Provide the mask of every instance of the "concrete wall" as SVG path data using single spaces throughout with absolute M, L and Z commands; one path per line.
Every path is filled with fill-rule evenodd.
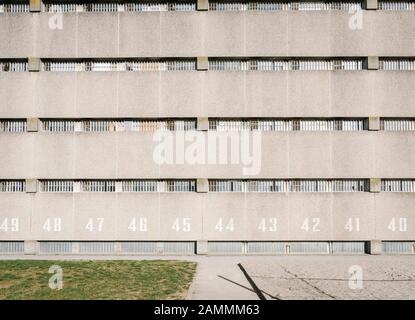
M 196 56 L 200 55 L 215 56 L 363 56 L 371 55 L 390 56 L 413 56 L 413 43 L 415 39 L 415 13 L 411 11 L 402 12 L 362 11 L 361 29 L 353 29 L 348 25 L 354 21 L 353 15 L 346 12 L 329 11 L 325 12 L 214 12 L 205 12 L 87 13 L 63 13 L 62 29 L 50 28 L 50 21 L 54 18 L 54 14 L 43 13 L 31 14 L 3 14 L 0 23 L 0 41 L 10 45 L 0 47 L 0 57 L 25 57 L 29 56 L 52 57 L 127 57 L 147 56 L 152 57 Z
M 415 226 L 413 211 L 415 199 L 412 193 L 326 193 L 249 194 L 199 193 L 173 194 L 100 194 L 94 193 L 54 194 L 38 193 L 0 193 L 0 225 L 19 219 L 18 231 L 0 229 L 0 240 L 316 240 L 414 240 Z M 175 117 L 415 117 L 414 77 L 412 72 L 375 71 L 203 72 L 78 72 L 0 73 L 0 118 Z M 362 29 L 349 28 L 354 16 L 346 12 L 159 12 L 137 13 L 63 13 L 62 29 L 50 28 L 56 15 L 44 13 L 2 14 L 0 24 L 0 58 L 45 58 L 222 57 L 288 56 L 321 57 L 414 56 L 415 12 L 362 11 Z M 38 132 L 18 134 L 0 134 L 0 179 L 25 178 L 246 178 L 238 165 L 157 165 L 151 157 L 155 144 L 150 133 L 91 133 L 59 134 Z M 254 178 L 415 178 L 415 135 L 410 132 L 267 132 L 262 135 L 261 171 Z M 148 232 L 132 232 L 128 227 L 133 217 L 147 217 Z M 62 231 L 47 231 L 44 227 L 47 219 L 61 218 Z M 344 228 L 350 218 L 354 224 L 352 233 Z M 268 231 L 263 232 L 257 227 L 263 218 Z M 407 230 L 398 230 L 399 221 L 406 221 Z M 271 231 L 271 223 L 277 218 L 277 231 Z M 225 228 L 233 218 L 233 232 Z M 221 233 L 217 227 L 220 220 L 224 229 Z M 103 217 L 102 230 L 98 225 Z M 355 229 L 359 218 L 359 232 Z
M 376 132 L 362 131 L 360 132 L 263 132 L 260 139 L 261 149 L 259 156 L 259 171 L 251 176 L 244 175 L 243 168 L 251 168 L 255 163 L 231 164 L 230 155 L 225 164 L 208 164 L 207 156 L 202 164 L 193 164 L 186 160 L 185 164 L 158 164 L 154 159 L 154 151 L 159 142 L 155 141 L 152 133 L 129 132 L 85 133 L 49 133 L 45 132 L 17 134 L 0 134 L 0 162 L 1 166 L 0 177 L 4 179 L 33 177 L 37 178 L 76 179 L 99 178 L 105 179 L 120 178 L 275 178 L 410 178 L 415 176 L 415 135 L 411 132 Z M 198 132 L 201 136 L 207 139 L 207 133 Z M 205 142 L 206 155 L 211 151 Z M 191 145 L 195 141 L 186 142 L 185 147 Z M 219 154 L 219 144 L 215 151 Z
M 412 93 L 412 89 L 415 85 L 415 78 L 411 72 L 397 71 L 297 71 L 275 72 L 256 71 L 244 72 L 229 72 L 211 71 L 205 72 L 187 71 L 166 72 L 67 72 L 13 73 L 0 73 L 0 85 L 1 117 L 75 117 L 196 117 L 200 116 L 221 117 L 367 117 L 373 115 L 388 117 L 415 117 L 415 97 Z
M 415 220 L 412 212 L 415 205 L 415 198 L 408 194 L 365 193 L 361 194 L 299 194 L 167 194 L 36 194 L 0 194 L 1 209 L 0 220 L 19 218 L 19 231 L 0 231 L 0 240 L 167 240 L 369 240 L 412 240 L 415 229 Z M 146 218 L 147 231 L 132 230 L 128 228 L 133 218 Z M 401 218 L 407 219 L 407 231 L 399 231 L 398 224 Z M 53 231 L 53 224 L 56 218 L 61 218 L 61 231 Z M 352 230 L 348 231 L 344 226 L 352 219 Z M 265 218 L 265 231 L 258 227 Z M 392 218 L 395 218 L 395 232 L 391 226 Z M 274 231 L 272 218 L 277 220 L 277 226 Z M 51 227 L 48 232 L 47 218 Z M 233 229 L 229 224 L 233 218 Z M 357 231 L 356 218 L 360 227 Z M 100 229 L 98 221 L 103 221 Z M 173 228 L 175 222 L 179 229 Z M 189 230 L 184 226 L 189 223 Z M 220 224 L 224 228 L 220 232 Z

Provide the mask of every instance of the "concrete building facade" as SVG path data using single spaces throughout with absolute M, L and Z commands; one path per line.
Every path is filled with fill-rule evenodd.
M 414 1 L 394 2 L 370 0 L 362 2 L 263 2 L 189 1 L 185 2 L 137 1 L 16 1 L 0 3 L 0 253 L 53 254 L 91 253 L 102 254 L 276 254 L 305 253 L 414 253 L 415 239 L 415 12 Z M 225 142 L 213 151 L 217 153 L 213 160 L 209 140 Z M 172 148 L 159 153 L 162 139 L 172 142 Z M 236 140 L 238 146 L 234 155 L 231 149 Z

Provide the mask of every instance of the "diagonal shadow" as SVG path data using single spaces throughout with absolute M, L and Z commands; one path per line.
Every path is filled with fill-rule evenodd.
M 247 290 L 255 293 L 255 291 L 254 290 L 243 285 L 227 278 L 220 275 L 217 276 L 222 279 L 232 283 L 238 286 Z M 275 300 L 282 300 L 282 299 L 272 295 L 266 292 L 261 289 L 260 291 L 269 297 Z

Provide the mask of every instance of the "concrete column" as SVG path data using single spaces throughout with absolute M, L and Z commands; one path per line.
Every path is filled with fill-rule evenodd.
M 378 240 L 372 240 L 368 242 L 367 243 L 367 253 L 374 255 L 377 255 L 382 254 L 383 250 L 382 241 Z
M 26 193 L 36 193 L 38 188 L 38 183 L 37 179 L 26 179 Z
M 364 61 L 364 66 L 363 64 L 364 69 L 371 70 L 378 70 L 379 68 L 379 57 L 377 56 L 368 56 Z
M 371 116 L 373 117 L 369 117 L 368 120 L 369 127 L 367 128 L 371 131 L 376 131 L 380 130 L 380 119 L 379 117 L 375 117 Z
M 29 11 L 32 12 L 40 12 L 41 10 L 41 0 L 30 0 Z
M 209 1 L 207 0 L 197 0 L 197 4 L 196 7 L 198 11 L 208 11 L 209 9 Z
M 209 121 L 208 117 L 198 117 L 197 120 L 197 130 L 202 131 L 208 131 L 209 129 Z
M 370 192 L 374 193 L 378 193 L 381 192 L 381 179 L 379 178 L 371 178 L 370 181 Z
M 197 240 L 196 243 L 196 254 L 200 255 L 204 255 L 208 254 L 208 241 L 206 240 Z
M 209 57 L 204 56 L 200 56 L 198 57 L 197 58 L 197 70 L 200 71 L 207 71 L 209 69 L 208 58 Z
M 28 71 L 31 72 L 38 72 L 40 71 L 41 63 L 40 58 L 30 57 L 28 59 Z
M 363 7 L 364 9 L 369 10 L 377 10 L 378 8 L 378 0 L 364 0 Z
M 39 123 L 39 119 L 37 118 L 28 118 L 26 119 L 27 123 L 27 131 L 30 132 L 36 132 L 38 131 Z
M 35 240 L 25 240 L 24 243 L 24 254 L 27 255 L 34 255 L 38 253 L 38 242 Z
M 208 193 L 209 191 L 209 186 L 208 179 L 197 179 L 196 192 L 201 193 Z

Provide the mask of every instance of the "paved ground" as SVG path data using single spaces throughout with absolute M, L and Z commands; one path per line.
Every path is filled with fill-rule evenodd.
M 249 282 L 237 264 L 241 263 L 251 278 L 267 299 L 411 299 L 415 299 L 415 256 L 371 256 L 367 255 L 351 256 L 310 256 L 202 256 L 176 257 L 166 256 L 162 257 L 148 256 L 144 257 L 132 256 L 24 256 L 20 257 L 10 256 L 0 256 L 0 259 L 22 258 L 27 259 L 154 259 L 175 259 L 190 260 L 198 262 L 197 274 L 188 294 L 188 299 L 258 299 Z M 362 281 L 358 281 L 360 272 Z M 353 271 L 357 272 L 352 276 Z

